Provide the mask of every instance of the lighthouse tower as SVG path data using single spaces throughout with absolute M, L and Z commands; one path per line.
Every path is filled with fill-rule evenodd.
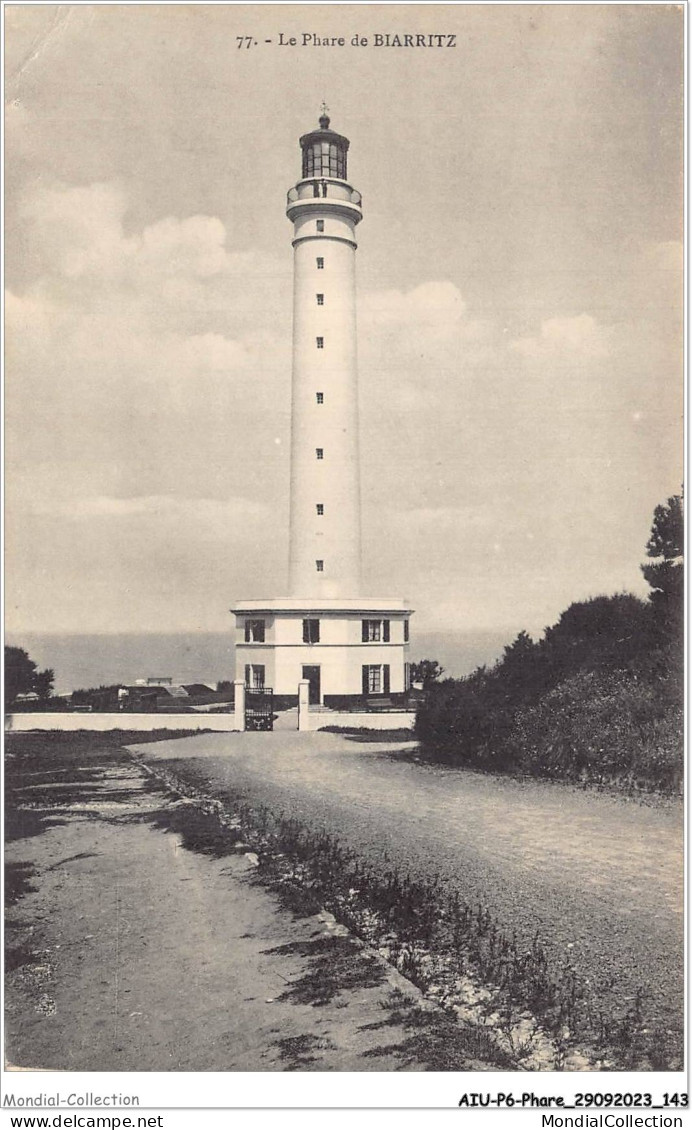
M 271 686 L 277 695 L 296 697 L 298 681 L 309 680 L 311 702 L 340 706 L 346 701 L 401 695 L 408 687 L 408 627 L 411 611 L 400 598 L 367 598 L 361 595 L 361 548 L 355 259 L 357 246 L 356 229 L 363 216 L 361 195 L 347 180 L 348 139 L 331 129 L 325 106 L 317 128 L 301 137 L 302 177 L 288 193 L 286 213 L 293 227 L 294 287 L 289 562 L 288 597 L 236 602 L 236 677 L 252 687 Z
M 293 226 L 294 276 L 293 357 L 289 590 L 295 596 L 317 598 L 351 597 L 360 592 L 361 558 L 355 269 L 356 227 L 362 218 L 361 196 L 347 181 L 348 140 L 330 129 L 330 120 L 324 113 L 319 121 L 320 128 L 300 138 L 303 180 L 288 194 L 287 215 Z

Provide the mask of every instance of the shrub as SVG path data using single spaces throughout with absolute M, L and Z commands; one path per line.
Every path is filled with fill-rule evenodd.
M 538 646 L 526 641 L 505 651 L 505 659 L 489 672 L 482 668 L 464 680 L 448 680 L 430 689 L 416 716 L 416 734 L 431 757 L 447 764 L 600 784 L 618 784 L 626 787 L 675 792 L 681 788 L 683 768 L 682 725 L 682 680 L 670 647 L 637 654 L 633 644 L 626 645 L 632 658 L 625 666 L 612 668 L 606 660 L 594 669 L 582 668 L 563 677 L 556 685 L 546 686 L 547 680 L 539 676 Z M 611 645 L 602 640 L 600 656 L 612 655 Z M 526 667 L 525 679 L 518 672 L 517 653 Z M 588 662 L 595 662 L 591 648 Z M 583 638 L 575 650 L 583 650 Z

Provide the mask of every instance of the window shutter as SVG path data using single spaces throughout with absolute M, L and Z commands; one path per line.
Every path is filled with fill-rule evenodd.
M 303 619 L 303 643 L 310 643 L 309 632 L 309 622 L 307 619 Z
M 251 669 L 249 664 L 245 666 L 245 684 L 247 688 L 250 684 L 250 677 Z
M 387 618 L 383 622 L 383 642 L 390 642 L 390 622 Z
M 386 663 L 383 667 L 383 690 L 385 694 L 389 694 L 390 690 L 390 665 Z
M 362 642 L 368 642 L 368 620 L 362 620 Z
M 362 695 L 367 696 L 369 692 L 369 669 L 368 665 L 362 665 Z

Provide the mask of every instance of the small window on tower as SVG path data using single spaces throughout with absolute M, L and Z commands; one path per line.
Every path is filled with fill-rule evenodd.
M 324 402 L 324 396 L 323 392 L 317 392 L 316 395 L 316 401 L 318 405 L 322 405 Z
M 324 258 L 322 257 L 317 257 L 316 261 L 317 267 L 317 269 L 324 269 Z
M 316 511 L 318 516 L 323 516 L 324 514 L 324 504 L 320 503 L 316 503 Z
M 323 349 L 324 347 L 324 338 L 320 336 L 319 335 L 316 339 L 316 343 L 317 349 Z
M 316 298 L 318 307 L 324 305 L 324 294 L 322 293 L 317 293 Z
M 323 572 L 324 570 L 324 561 L 321 559 L 317 559 L 316 562 L 316 571 L 319 572 Z
M 409 620 L 404 620 L 404 642 L 409 642 Z
M 316 223 L 316 230 L 319 232 L 324 232 L 324 220 L 317 220 Z
M 322 448 L 316 448 L 316 457 L 318 460 L 322 460 L 323 458 L 324 453 Z

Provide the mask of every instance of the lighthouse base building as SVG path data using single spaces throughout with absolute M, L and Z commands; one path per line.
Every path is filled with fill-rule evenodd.
M 404 694 L 409 688 L 409 617 L 411 613 L 403 600 L 357 598 L 316 601 L 288 598 L 280 600 L 248 600 L 239 602 L 233 610 L 236 617 L 236 677 L 255 689 L 268 685 L 278 695 L 296 697 L 299 680 L 310 682 L 310 703 L 336 707 L 348 705 L 348 700 L 376 699 Z
M 357 248 L 356 229 L 363 215 L 361 194 L 347 180 L 348 139 L 332 130 L 324 107 L 318 128 L 301 137 L 302 177 L 288 192 L 286 214 L 293 227 L 293 331 L 289 575 L 287 598 L 240 601 L 233 610 L 236 617 L 236 678 L 252 689 L 271 687 L 275 695 L 296 697 L 300 681 L 308 681 L 311 703 L 340 706 L 347 700 L 403 695 L 408 689 L 408 646 L 410 610 L 402 599 L 361 597 L 361 555 L 355 257 Z

